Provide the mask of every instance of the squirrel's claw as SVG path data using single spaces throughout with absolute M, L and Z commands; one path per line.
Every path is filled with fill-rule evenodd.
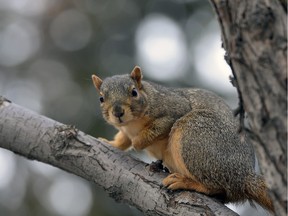
M 179 173 L 173 173 L 166 177 L 162 182 L 162 184 L 166 187 L 171 190 L 176 190 L 181 189 L 188 190 L 192 190 L 209 195 L 215 193 L 201 183 L 191 178 Z
M 171 190 L 184 189 L 188 189 L 186 188 L 187 186 L 184 180 L 188 178 L 179 173 L 173 173 L 166 177 L 162 182 L 162 184 L 166 187 Z

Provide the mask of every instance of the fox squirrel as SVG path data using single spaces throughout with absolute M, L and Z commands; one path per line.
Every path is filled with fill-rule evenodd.
M 224 202 L 234 202 L 255 201 L 268 210 L 274 212 L 274 207 L 268 194 L 268 190 L 263 178 L 254 172 L 255 159 L 253 147 L 241 139 L 238 130 L 238 125 L 232 111 L 220 97 L 209 91 L 191 88 L 184 89 L 176 88 L 169 88 L 142 80 L 142 73 L 140 67 L 136 66 L 129 75 L 118 75 L 107 78 L 103 81 L 96 75 L 92 75 L 93 83 L 100 95 L 100 102 L 104 119 L 119 130 L 113 141 L 106 141 L 118 149 L 125 150 L 132 146 L 137 150 L 146 150 L 155 158 L 163 161 L 164 166 L 168 168 L 171 174 L 163 180 L 162 184 L 170 190 L 183 189 L 192 190 L 212 196 L 219 195 L 223 198 Z

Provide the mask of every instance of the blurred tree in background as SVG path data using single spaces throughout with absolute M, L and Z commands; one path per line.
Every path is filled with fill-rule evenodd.
M 71 124 L 91 135 L 110 138 L 115 133 L 114 129 L 106 124 L 102 118 L 99 107 L 97 94 L 90 79 L 92 73 L 104 78 L 111 75 L 129 73 L 135 65 L 141 66 L 146 79 L 169 85 L 185 87 L 194 86 L 210 89 L 223 96 L 232 107 L 237 107 L 237 94 L 228 81 L 230 70 L 224 59 L 224 51 L 221 47 L 220 31 L 216 18 L 208 1 L 194 0 L 185 1 L 153 0 L 146 1 L 138 0 L 121 0 L 117 1 L 107 0 L 0 0 L 0 94 L 16 103 L 31 109 L 65 124 Z M 142 215 L 136 209 L 117 203 L 95 185 L 53 167 L 21 158 L 8 151 L 0 149 L 0 215 L 76 215 Z M 242 215 L 252 215 L 251 211 L 241 207 L 237 209 Z M 146 161 L 150 159 L 138 154 Z M 263 211 L 257 213 L 263 216 Z

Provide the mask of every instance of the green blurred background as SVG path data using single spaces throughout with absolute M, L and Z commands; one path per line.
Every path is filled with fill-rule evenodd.
M 168 86 L 186 87 L 190 86 L 201 87 L 215 91 L 226 99 L 227 103 L 234 108 L 237 106 L 237 95 L 228 78 L 230 70 L 224 59 L 224 51 L 221 47 L 220 30 L 209 1 L 197 0 L 113 0 L 0 0 L 0 94 L 16 103 L 63 123 L 74 125 L 81 130 L 96 137 L 100 136 L 111 139 L 116 130 L 104 122 L 100 113 L 97 93 L 89 77 L 94 73 L 103 78 L 116 74 L 130 73 L 135 65 L 141 66 L 145 78 Z M 80 178 L 45 164 L 19 157 L 8 151 L 0 149 L 0 215 L 40 216 L 53 215 L 66 216 L 97 215 L 142 215 L 137 209 L 115 202 L 100 188 Z M 241 206 L 236 210 L 243 215 L 256 215 L 256 212 Z M 152 160 L 140 154 L 147 161 Z M 259 215 L 264 215 L 260 210 Z

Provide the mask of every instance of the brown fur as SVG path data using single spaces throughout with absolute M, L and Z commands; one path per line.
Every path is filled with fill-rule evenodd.
M 119 131 L 112 141 L 107 142 L 120 149 L 125 150 L 131 146 L 138 150 L 145 150 L 156 159 L 163 160 L 164 165 L 173 173 L 163 180 L 163 184 L 171 190 L 184 189 L 192 190 L 210 195 L 220 194 L 224 198 L 224 202 L 242 202 L 246 200 L 254 200 L 270 211 L 274 210 L 272 202 L 269 197 L 267 187 L 262 177 L 256 174 L 254 170 L 255 161 L 253 148 L 250 144 L 240 139 L 237 122 L 231 110 L 220 97 L 208 91 L 199 89 L 182 89 L 168 88 L 155 84 L 143 81 L 140 67 L 135 67 L 129 75 L 115 76 L 102 80 L 98 76 L 92 75 L 93 82 L 101 97 L 102 114 L 106 121 L 116 127 Z
M 178 173 L 175 173 L 171 174 L 162 181 L 163 185 L 167 187 L 169 189 L 174 190 L 181 189 L 192 190 L 209 195 L 219 194 L 221 191 L 211 189 L 206 186 L 195 179 L 196 178 L 192 176 L 188 177 L 182 174 Z
M 181 143 L 182 135 L 183 135 L 179 129 L 173 127 L 170 133 L 169 143 L 167 149 L 166 154 L 170 154 L 171 155 L 171 159 L 166 161 L 165 158 L 163 161 L 164 163 L 168 168 L 171 172 L 179 173 L 184 175 L 188 177 L 190 177 L 192 176 L 190 172 L 187 169 L 184 163 L 183 158 L 181 155 Z
M 268 189 L 266 184 L 263 178 L 254 174 L 250 174 L 252 175 L 248 175 L 245 180 L 245 191 L 249 200 L 254 200 L 258 203 L 264 208 L 268 209 L 269 211 L 273 212 L 275 211 L 274 208 L 273 204 L 270 198 L 268 193 Z
M 183 189 L 192 190 L 209 195 L 218 194 L 220 193 L 220 190 L 216 190 L 212 188 L 212 189 L 201 183 L 193 174 L 189 172 L 183 160 L 181 153 L 181 148 L 182 150 L 181 144 L 182 136 L 181 129 L 173 127 L 171 131 L 170 136 L 168 147 L 166 153 L 171 155 L 171 160 L 166 161 L 165 158 L 163 161 L 171 171 L 173 174 L 170 175 L 163 180 L 163 185 L 173 190 L 179 189 Z

